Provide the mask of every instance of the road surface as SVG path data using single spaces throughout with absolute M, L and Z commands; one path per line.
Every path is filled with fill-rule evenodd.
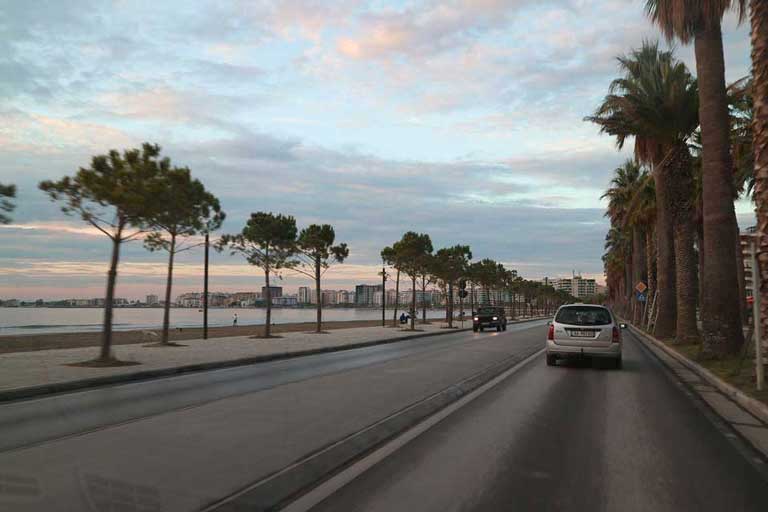
M 521 361 L 544 348 L 545 322 L 511 325 L 506 333 L 461 333 L 236 368 L 217 370 L 0 405 L 0 511 L 112 510 L 153 512 L 202 510 L 322 448 L 502 360 Z M 719 428 L 659 363 L 628 335 L 622 372 L 575 366 L 548 368 L 541 355 L 317 504 L 319 510 L 768 510 L 768 486 L 763 465 Z
M 697 402 L 683 392 L 680 385 L 667 377 L 659 362 L 628 333 L 624 349 L 624 370 L 605 371 L 577 365 L 547 367 L 543 357 L 434 426 L 313 508 L 314 512 L 411 510 L 438 511 L 572 510 L 577 511 L 768 511 L 768 485 L 764 463 L 756 462 L 749 450 L 743 453 L 734 445 L 731 432 L 724 432 L 708 419 Z

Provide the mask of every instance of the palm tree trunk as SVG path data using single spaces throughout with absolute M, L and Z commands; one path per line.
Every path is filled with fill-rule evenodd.
M 719 23 L 696 30 L 695 49 L 699 91 L 699 112 L 702 140 L 702 177 L 704 244 L 704 268 L 702 274 L 704 288 L 702 308 L 703 335 L 702 356 L 719 358 L 729 354 L 737 354 L 744 342 L 741 321 L 734 238 L 735 212 L 733 198 L 732 162 L 730 152 L 730 126 L 725 82 L 723 49 L 721 29 Z
M 633 229 L 632 243 L 633 245 L 633 286 L 641 281 L 646 282 L 647 276 L 645 246 L 646 244 L 644 231 L 641 228 L 637 227 Z M 637 300 L 632 301 L 635 305 L 633 319 L 633 323 L 638 325 L 641 319 L 641 310 L 640 305 Z
M 426 277 L 422 275 L 422 288 L 421 286 L 422 292 L 421 300 L 422 304 L 422 323 L 425 324 L 427 323 L 426 312 L 427 309 L 425 296 L 426 286 Z
M 692 163 L 688 147 L 681 143 L 672 148 L 666 166 L 666 174 L 668 178 L 671 209 L 673 219 L 675 263 L 677 317 L 675 341 L 679 343 L 688 343 L 698 339 L 698 330 L 696 319 L 697 290 L 696 285 L 696 255 L 694 249 L 694 206 L 691 192 L 693 186 Z
M 735 238 L 736 244 L 735 244 L 738 286 L 739 290 L 739 307 L 742 326 L 746 326 L 748 321 L 747 316 L 747 312 L 748 306 L 746 300 L 746 281 L 744 265 L 744 258 L 738 228 L 738 224 L 735 228 L 737 234 Z
M 171 235 L 171 243 L 169 251 L 167 278 L 164 309 L 162 335 L 161 342 L 163 345 L 167 345 L 169 341 L 169 331 L 170 309 L 171 298 L 172 280 L 176 241 L 176 235 Z
M 664 338 L 672 337 L 675 333 L 677 315 L 674 246 L 672 208 L 669 185 L 670 187 L 669 165 L 654 165 L 653 174 L 656 190 L 656 203 L 657 267 L 657 315 L 654 333 L 659 337 Z
M 111 349 L 112 341 L 113 307 L 113 303 L 117 277 L 117 270 L 119 262 L 119 256 L 122 240 L 122 233 L 124 226 L 122 223 L 118 227 L 117 232 L 113 239 L 113 244 L 110 265 L 108 273 L 103 322 L 101 346 L 99 360 L 105 362 L 112 359 L 112 353 Z
M 448 314 L 448 327 L 451 328 L 453 327 L 453 283 L 449 281 L 448 286 L 448 302 L 447 306 Z
M 754 115 L 753 132 L 755 187 L 755 198 L 757 209 L 758 254 L 761 282 L 760 295 L 762 332 L 768 332 L 768 4 L 763 0 L 751 0 L 750 5 L 753 88 Z

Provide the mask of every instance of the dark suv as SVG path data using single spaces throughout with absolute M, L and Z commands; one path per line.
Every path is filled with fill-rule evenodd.
M 479 308 L 477 312 L 473 313 L 473 332 L 482 331 L 487 327 L 494 328 L 498 331 L 505 331 L 507 326 L 507 320 L 504 308 L 500 307 L 483 306 Z

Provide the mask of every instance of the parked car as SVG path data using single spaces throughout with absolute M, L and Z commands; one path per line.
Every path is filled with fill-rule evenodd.
M 553 321 L 549 323 L 546 345 L 546 357 L 547 365 L 554 366 L 558 359 L 574 357 L 607 358 L 612 360 L 617 369 L 622 368 L 622 336 L 621 329 L 625 328 L 626 324 L 619 324 L 610 310 L 605 306 L 586 304 L 571 304 L 561 306 L 558 310 Z
M 473 313 L 473 332 L 482 331 L 487 327 L 494 328 L 498 331 L 505 331 L 507 326 L 507 320 L 504 308 L 500 307 L 484 306 L 479 308 L 477 312 Z

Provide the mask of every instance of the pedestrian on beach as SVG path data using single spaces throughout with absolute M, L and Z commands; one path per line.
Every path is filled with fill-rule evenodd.
M 238 317 L 237 313 L 234 313 L 233 318 L 233 327 L 237 327 Z

